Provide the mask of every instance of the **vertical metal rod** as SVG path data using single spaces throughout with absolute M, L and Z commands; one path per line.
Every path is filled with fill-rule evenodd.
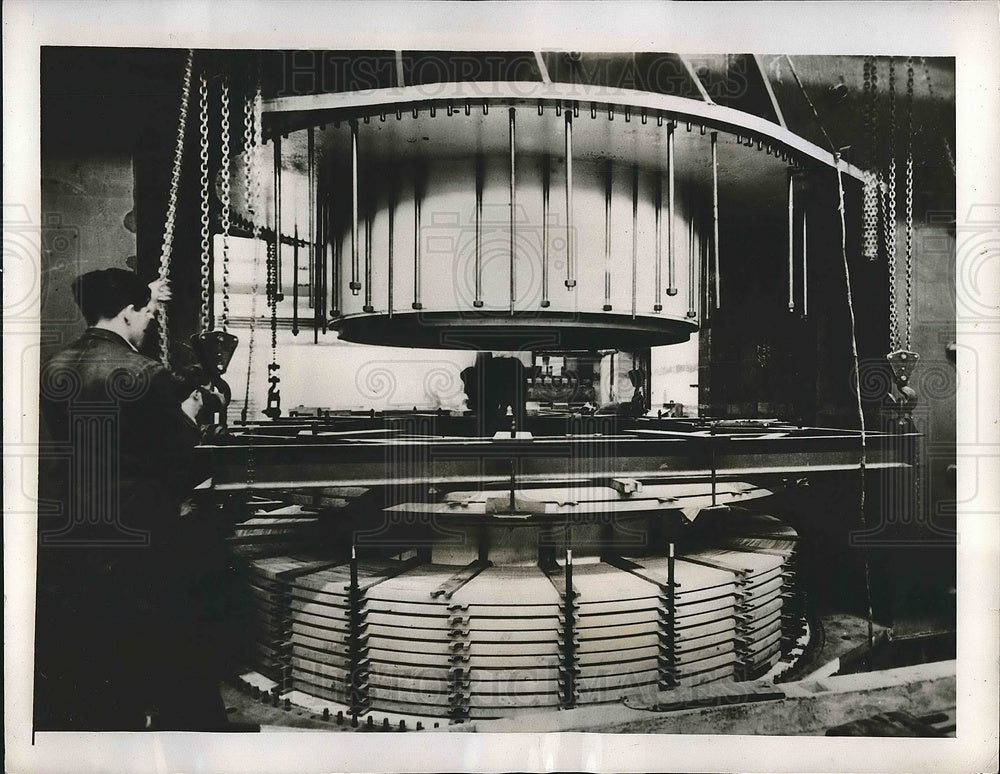
M 808 273 L 807 250 L 807 242 L 808 236 L 806 208 L 803 205 L 802 209 L 802 310 L 803 320 L 808 316 Z
M 348 681 L 350 688 L 349 702 L 352 715 L 356 716 L 362 709 L 361 705 L 360 684 L 361 679 L 360 668 L 360 652 L 359 645 L 360 635 L 359 596 L 358 573 L 356 547 L 352 544 L 349 568 L 350 578 L 348 608 L 350 632 L 349 637 L 349 653 L 350 673 Z
M 788 193 L 787 198 L 788 213 L 787 230 L 788 268 L 788 275 L 787 279 L 788 287 L 788 312 L 795 312 L 794 287 L 794 171 L 789 168 L 787 178 Z
M 672 541 L 668 547 L 667 580 L 667 628 L 667 685 L 674 688 L 677 684 L 676 673 L 676 612 L 675 545 Z
M 636 316 L 637 280 L 637 252 L 638 248 L 637 233 L 638 224 L 637 219 L 638 195 L 638 166 L 633 166 L 632 183 L 632 263 L 631 286 L 631 315 L 634 320 Z
M 610 311 L 612 308 L 610 300 L 611 292 L 611 274 L 610 270 L 611 252 L 611 207 L 612 185 L 612 167 L 609 161 L 606 168 L 605 213 L 605 281 L 604 300 L 603 311 Z
M 387 289 L 388 318 L 392 319 L 393 311 L 394 256 L 394 226 L 396 202 L 396 182 L 394 177 L 389 195 L 388 210 L 388 244 Z
M 317 242 L 316 294 L 315 299 L 315 316 L 324 335 L 327 331 L 326 302 L 327 298 L 327 263 L 330 215 L 329 196 L 325 190 L 319 198 L 320 204 L 319 232 Z M 314 341 L 318 341 L 318 336 L 314 336 Z
M 350 121 L 351 137 L 352 188 L 351 193 L 352 212 L 351 231 L 351 246 L 352 270 L 350 286 L 353 295 L 358 295 L 361 287 L 359 280 L 359 247 L 358 240 L 359 218 L 358 189 L 358 125 L 356 120 Z
M 375 312 L 372 303 L 372 215 L 370 214 L 365 217 L 365 302 L 362 310 L 367 313 Z
M 702 293 L 702 318 L 705 324 L 711 320 L 711 283 L 711 263 L 709 259 L 709 244 L 710 236 L 704 232 L 704 228 L 699 231 L 698 238 L 698 256 Z
M 358 570 L 357 563 L 356 546 L 352 545 L 351 550 L 351 558 L 349 572 L 350 570 L 350 587 L 353 593 L 358 590 Z
M 662 197 L 662 177 L 657 173 L 655 191 L 655 206 L 654 210 L 655 220 L 654 230 L 655 236 L 655 277 L 654 281 L 655 291 L 654 312 L 662 312 L 662 293 L 661 289 L 662 273 L 662 246 L 661 223 Z
M 575 287 L 576 281 L 574 272 L 575 250 L 573 202 L 573 182 L 572 113 L 567 110 L 565 121 L 565 153 L 566 175 L 566 239 L 567 261 L 567 277 L 564 283 L 568 289 Z
M 280 265 L 281 241 L 281 133 L 275 133 L 273 146 L 273 176 L 274 198 L 274 230 L 275 274 L 272 287 L 270 291 L 276 299 L 279 295 L 281 286 Z
M 343 273 L 342 261 L 343 259 L 343 241 L 341 233 L 337 233 L 332 242 L 333 254 L 332 258 L 333 262 L 331 274 L 333 286 L 332 293 L 332 305 L 331 316 L 336 317 L 341 316 L 342 310 L 342 295 Z
M 711 467 L 711 506 L 717 505 L 717 469 L 715 433 L 716 429 L 716 422 L 711 422 L 709 440 L 710 445 Z
M 695 243 L 695 234 L 693 212 L 688 212 L 688 306 L 687 317 L 693 319 L 697 317 L 696 292 L 697 278 Z
M 513 317 L 515 310 L 516 288 L 516 189 L 515 166 L 515 108 L 511 107 L 509 111 L 509 145 L 510 167 L 510 283 L 509 295 L 510 313 Z
M 516 512 L 516 488 L 517 484 L 516 473 L 516 460 L 511 457 L 509 465 L 509 514 L 513 517 Z M 514 428 L 513 416 L 510 434 L 510 438 L 516 438 L 516 431 Z
M 721 288 L 719 250 L 719 204 L 718 173 L 717 132 L 711 132 L 712 179 L 713 213 L 713 255 L 715 295 L 714 308 L 719 310 L 721 301 L 720 294 Z
M 310 125 L 307 129 L 307 165 L 309 218 L 308 223 L 308 280 L 310 291 L 308 298 L 311 307 L 313 301 L 316 278 L 315 271 L 316 247 L 316 222 L 317 196 L 315 174 L 315 144 L 314 127 Z M 295 282 L 298 283 L 298 277 L 296 273 Z
M 667 296 L 677 295 L 675 257 L 675 172 L 674 155 L 674 130 L 675 124 L 671 121 L 668 126 L 667 143 L 667 245 L 668 267 L 668 279 Z
M 545 308 L 550 305 L 548 294 L 548 278 L 549 236 L 548 225 L 550 178 L 550 160 L 547 154 L 542 159 L 543 194 L 542 211 L 542 292 L 541 307 Z
M 564 569 L 565 578 L 564 599 L 564 653 L 565 675 L 565 706 L 571 709 L 575 704 L 575 649 L 574 612 L 575 604 L 573 589 L 573 576 L 572 549 L 567 545 Z M 566 532 L 569 539 L 570 532 Z
M 475 223 L 475 296 L 473 304 L 474 308 L 481 308 L 484 304 L 482 297 L 482 225 L 483 191 L 484 180 L 483 157 L 478 155 L 476 161 L 476 200 Z
M 342 276 L 340 262 L 342 234 L 340 232 L 340 222 L 337 223 L 338 229 L 334 229 L 332 205 L 334 181 L 331 174 L 331 190 L 328 203 L 328 239 L 331 250 L 331 270 L 330 315 L 333 319 L 341 315 L 341 302 L 340 289 Z M 324 289 L 324 303 L 327 296 Z
M 421 248 L 420 232 L 421 228 L 421 194 L 419 177 L 420 169 L 415 169 L 414 175 L 414 278 L 412 308 L 418 310 L 422 309 L 421 296 L 421 283 L 420 270 Z
M 298 307 L 298 296 L 299 284 L 298 280 L 299 272 L 299 239 L 297 222 L 294 227 L 293 252 L 293 281 L 292 285 L 293 305 L 292 332 L 295 337 L 299 332 Z

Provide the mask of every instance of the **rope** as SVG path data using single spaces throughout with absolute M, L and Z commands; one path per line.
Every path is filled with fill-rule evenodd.
M 855 320 L 851 290 L 850 273 L 846 247 L 845 200 L 839 155 L 836 160 L 838 191 L 838 208 L 840 224 L 841 250 L 845 274 L 846 296 L 850 322 L 850 337 L 852 356 L 852 365 L 855 388 L 856 402 L 860 428 L 859 501 L 860 520 L 863 533 L 867 532 L 867 521 L 865 513 L 866 456 L 867 449 L 865 421 L 862 404 L 859 360 L 856 335 Z M 868 643 L 870 648 L 874 643 L 873 618 L 869 557 L 867 549 L 864 549 L 864 574 Z
M 813 103 L 805 89 L 797 73 L 791 58 L 787 55 L 784 56 L 787 61 L 791 72 L 795 80 L 797 85 L 807 102 L 819 128 L 830 147 L 831 151 L 836 155 L 837 149 L 826 130 Z
M 177 196 L 182 165 L 184 142 L 186 131 L 187 113 L 194 54 L 193 49 L 188 49 L 184 73 L 178 125 L 171 176 L 166 219 L 160 257 L 158 279 L 165 282 L 169 276 L 171 255 L 176 216 Z M 169 367 L 168 310 L 162 304 L 159 308 L 159 346 L 163 365 Z

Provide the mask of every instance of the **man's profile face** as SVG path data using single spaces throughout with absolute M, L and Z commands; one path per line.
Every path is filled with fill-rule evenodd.
M 150 301 L 141 307 L 129 306 L 124 311 L 124 318 L 128 332 L 127 339 L 136 349 L 140 349 L 144 341 L 146 332 L 155 314 L 154 302 Z

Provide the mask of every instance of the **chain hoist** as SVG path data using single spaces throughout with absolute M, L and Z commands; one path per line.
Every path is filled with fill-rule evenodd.
M 208 73 L 201 71 L 199 83 L 200 119 L 201 247 L 200 279 L 201 283 L 201 332 L 191 337 L 191 344 L 214 389 L 222 395 L 226 407 L 231 401 L 232 390 L 222 377 L 229 365 L 239 340 L 226 330 L 228 319 L 228 257 L 226 253 L 228 244 L 230 195 L 229 186 L 228 81 L 223 80 L 221 97 L 222 127 L 221 140 L 222 150 L 221 173 L 222 202 L 224 302 L 222 318 L 222 330 L 214 330 L 210 304 L 212 254 L 210 238 L 210 197 L 209 152 L 210 138 Z M 215 421 L 223 428 L 226 424 L 226 413 L 222 411 Z
M 876 131 L 876 93 L 873 79 L 875 67 L 875 56 L 867 55 L 864 59 L 863 84 L 863 106 L 866 137 L 872 156 L 867 165 L 867 169 L 864 175 L 863 202 L 863 255 L 872 261 L 876 261 L 878 254 L 878 194 L 879 190 L 876 157 L 877 140 Z
M 261 95 L 259 77 L 254 85 L 252 71 L 248 76 L 244 114 L 244 183 L 246 195 L 246 206 L 253 243 L 253 270 L 251 284 L 251 306 L 249 324 L 248 359 L 244 399 L 241 416 L 244 425 L 248 420 L 256 326 L 259 267 L 260 227 L 256 220 L 256 206 L 259 199 L 260 180 L 256 163 L 256 152 L 260 145 L 259 125 L 259 115 Z M 248 460 L 248 472 L 253 461 Z
M 913 301 L 913 150 L 912 146 L 913 134 L 913 104 L 914 74 L 912 56 L 907 61 L 907 81 L 906 85 L 907 93 L 907 150 L 905 188 L 905 279 L 906 292 L 905 301 L 905 330 L 904 345 L 907 350 L 911 350 L 911 328 Z
M 273 239 L 268 240 L 267 273 L 267 292 L 270 311 L 271 346 L 271 361 L 268 365 L 268 379 L 267 404 L 262 413 L 272 419 L 277 419 L 281 415 L 279 386 L 280 380 L 276 372 L 281 368 L 277 362 L 277 306 L 280 295 L 280 253 L 282 240 L 281 227 L 281 187 L 282 177 L 281 172 L 282 156 L 280 131 L 275 130 L 272 140 L 273 146 L 273 177 L 274 183 L 273 206 Z
M 277 252 L 280 248 L 280 232 L 276 232 L 275 242 L 268 242 L 267 270 L 268 276 L 270 316 L 271 348 L 271 361 L 268 365 L 268 380 L 267 405 L 262 413 L 275 420 L 280 416 L 280 391 L 278 387 L 280 380 L 277 373 L 280 367 L 276 359 L 277 341 L 277 319 L 278 281 Z
M 889 272 L 889 285 L 888 289 L 890 346 L 892 350 L 899 350 L 899 335 L 895 285 L 896 275 L 896 174 L 895 141 L 896 126 L 895 117 L 895 82 L 894 59 L 889 57 L 889 80 L 888 84 L 889 106 L 888 145 L 888 168 L 884 210 L 884 242 Z
M 916 393 L 909 384 L 911 375 L 919 360 L 919 355 L 912 350 L 913 262 L 913 88 L 914 75 L 912 58 L 908 58 L 906 74 L 906 155 L 905 180 L 905 265 L 904 330 L 901 338 L 895 304 L 896 282 L 896 261 L 891 260 L 889 277 L 890 293 L 890 338 L 892 351 L 886 357 L 892 369 L 899 392 L 899 398 L 892 398 L 899 408 L 901 428 L 912 429 L 912 413 L 917 401 Z M 919 476 L 916 495 L 919 501 Z
M 230 119 L 229 80 L 227 74 L 222 78 L 220 103 L 221 119 L 221 187 L 221 218 L 223 257 L 222 264 L 223 273 L 222 284 L 223 305 L 221 319 L 221 329 L 227 333 L 229 314 L 229 242 L 231 222 L 230 218 L 231 212 Z
M 201 293 L 200 322 L 201 331 L 208 330 L 210 326 L 211 260 L 210 229 L 209 166 L 209 115 L 208 82 L 206 74 L 203 70 L 199 77 L 199 103 L 200 107 L 199 124 L 200 148 L 200 234 L 201 238 L 200 289 Z
M 175 224 L 179 183 L 182 165 L 188 106 L 194 51 L 190 48 L 187 54 L 184 72 L 177 133 L 171 175 L 166 218 L 160 257 L 158 277 L 159 281 L 165 281 L 169 278 L 173 239 Z M 163 365 L 169 367 L 168 311 L 165 305 L 161 304 L 158 306 L 159 318 L 159 346 Z

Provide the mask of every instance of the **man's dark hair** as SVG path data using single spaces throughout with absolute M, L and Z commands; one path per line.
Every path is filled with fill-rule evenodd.
M 117 268 L 110 268 L 86 273 L 76 278 L 72 284 L 72 293 L 88 325 L 93 325 L 101 319 L 113 319 L 124 309 L 130 306 L 141 308 L 149 302 L 151 296 L 150 289 L 134 272 Z
M 207 387 L 210 383 L 210 379 L 202 367 L 195 365 L 178 369 L 172 374 L 175 394 L 179 401 L 183 401 L 196 389 L 201 389 L 204 396 L 207 391 Z

